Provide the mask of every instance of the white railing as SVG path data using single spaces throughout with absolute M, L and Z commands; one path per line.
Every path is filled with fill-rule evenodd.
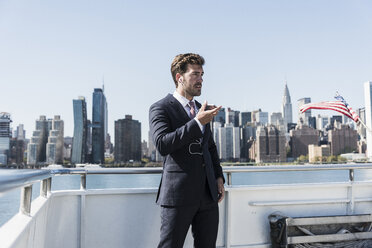
M 334 165 L 282 165 L 260 166 L 224 166 L 223 171 L 226 176 L 226 189 L 228 192 L 224 205 L 224 226 L 223 243 L 226 245 L 220 247 L 230 247 L 230 240 L 236 240 L 235 233 L 232 233 L 231 223 L 236 223 L 235 217 L 231 216 L 231 210 L 241 199 L 236 196 L 240 191 L 239 187 L 232 186 L 235 173 L 268 172 L 305 171 L 322 171 L 343 170 L 349 172 L 349 179 L 348 186 L 345 187 L 347 191 L 346 198 L 340 199 L 331 199 L 326 202 L 324 199 L 318 199 L 312 200 L 306 199 L 288 203 L 286 198 L 267 201 L 269 198 L 254 200 L 249 200 L 248 204 L 250 208 L 259 208 L 278 206 L 287 206 L 317 204 L 328 204 L 339 201 L 347 207 L 347 213 L 354 213 L 354 203 L 370 201 L 372 198 L 360 198 L 354 199 L 354 177 L 354 170 L 372 169 L 372 164 L 336 164 Z M 81 192 L 86 192 L 86 179 L 87 175 L 111 174 L 111 175 L 126 174 L 162 174 L 162 168 L 86 168 L 78 168 L 31 170 L 0 170 L 0 196 L 6 191 L 17 188 L 22 188 L 20 207 L 20 212 L 29 217 L 31 210 L 31 206 L 32 184 L 39 181 L 41 182 L 40 193 L 42 197 L 48 198 L 50 194 L 53 175 L 80 175 L 81 179 Z M 84 243 L 84 230 L 81 231 L 80 243 Z M 248 190 L 251 192 L 258 189 L 252 187 Z M 247 204 L 246 199 L 242 204 Z
M 30 170 L 0 170 L 0 195 L 5 192 L 13 189 L 22 187 L 20 206 L 21 213 L 29 214 L 31 206 L 32 184 L 41 180 L 40 194 L 45 197 L 50 193 L 52 180 L 52 175 L 67 175 L 72 174 L 81 176 L 81 189 L 86 190 L 86 175 L 113 174 L 162 174 L 162 168 L 144 168 L 75 168 Z M 372 169 L 372 164 L 329 164 L 325 165 L 321 164 L 319 165 L 281 165 L 259 166 L 223 166 L 223 172 L 227 175 L 226 184 L 230 186 L 232 183 L 234 173 L 251 172 L 277 172 L 300 171 L 313 171 L 336 170 L 349 170 L 349 180 L 350 182 L 354 181 L 354 170 L 361 169 Z

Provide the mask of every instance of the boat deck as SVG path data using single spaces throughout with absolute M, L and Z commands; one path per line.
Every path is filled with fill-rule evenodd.
M 8 181 L 0 184 L 0 193 L 15 187 L 23 187 L 20 212 L 0 228 L 0 243 L 2 247 L 57 248 L 61 247 L 78 248 L 124 247 L 135 248 L 147 248 L 155 247 L 159 239 L 160 217 L 160 208 L 155 203 L 157 188 L 119 189 L 86 189 L 86 176 L 90 174 L 118 174 L 161 173 L 161 169 L 65 169 L 52 171 L 46 170 L 34 171 L 18 180 Z M 225 198 L 220 204 L 220 220 L 217 247 L 226 247 L 252 248 L 271 247 L 268 215 L 278 211 L 284 216 L 296 217 L 371 214 L 372 204 L 372 181 L 357 182 L 353 181 L 353 173 L 355 169 L 371 169 L 372 165 L 332 165 L 308 166 L 275 166 L 224 168 L 228 178 Z M 349 170 L 351 179 L 347 182 L 325 183 L 308 183 L 272 185 L 237 186 L 231 185 L 232 173 L 263 171 L 273 172 L 299 170 L 303 171 L 322 170 L 341 170 Z M 81 174 L 81 189 L 75 190 L 51 191 L 51 178 L 52 174 Z M 32 188 L 30 184 L 42 179 L 40 196 L 31 203 L 29 192 Z M 183 247 L 193 247 L 190 232 Z

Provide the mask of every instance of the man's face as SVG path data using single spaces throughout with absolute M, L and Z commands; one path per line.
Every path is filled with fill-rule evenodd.
M 187 66 L 187 70 L 180 78 L 182 82 L 180 86 L 181 86 L 186 93 L 187 96 L 191 96 L 192 97 L 201 95 L 202 84 L 203 80 L 202 78 L 204 74 L 204 72 L 202 66 L 198 65 L 190 65 L 190 64 Z

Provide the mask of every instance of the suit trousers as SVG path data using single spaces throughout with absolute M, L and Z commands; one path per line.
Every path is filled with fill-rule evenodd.
M 203 196 L 199 204 L 187 206 L 161 206 L 161 229 L 160 240 L 158 248 L 182 248 L 190 225 L 192 226 L 192 233 L 194 240 L 194 248 L 216 248 L 216 243 L 218 228 L 219 216 L 218 203 L 212 200 L 207 183 L 206 182 Z

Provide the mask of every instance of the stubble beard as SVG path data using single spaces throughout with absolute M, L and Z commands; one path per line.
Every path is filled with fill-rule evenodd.
M 201 94 L 201 88 L 200 90 L 198 89 L 193 89 L 191 90 L 186 90 L 186 93 L 190 96 L 194 97 L 196 96 L 200 96 Z

